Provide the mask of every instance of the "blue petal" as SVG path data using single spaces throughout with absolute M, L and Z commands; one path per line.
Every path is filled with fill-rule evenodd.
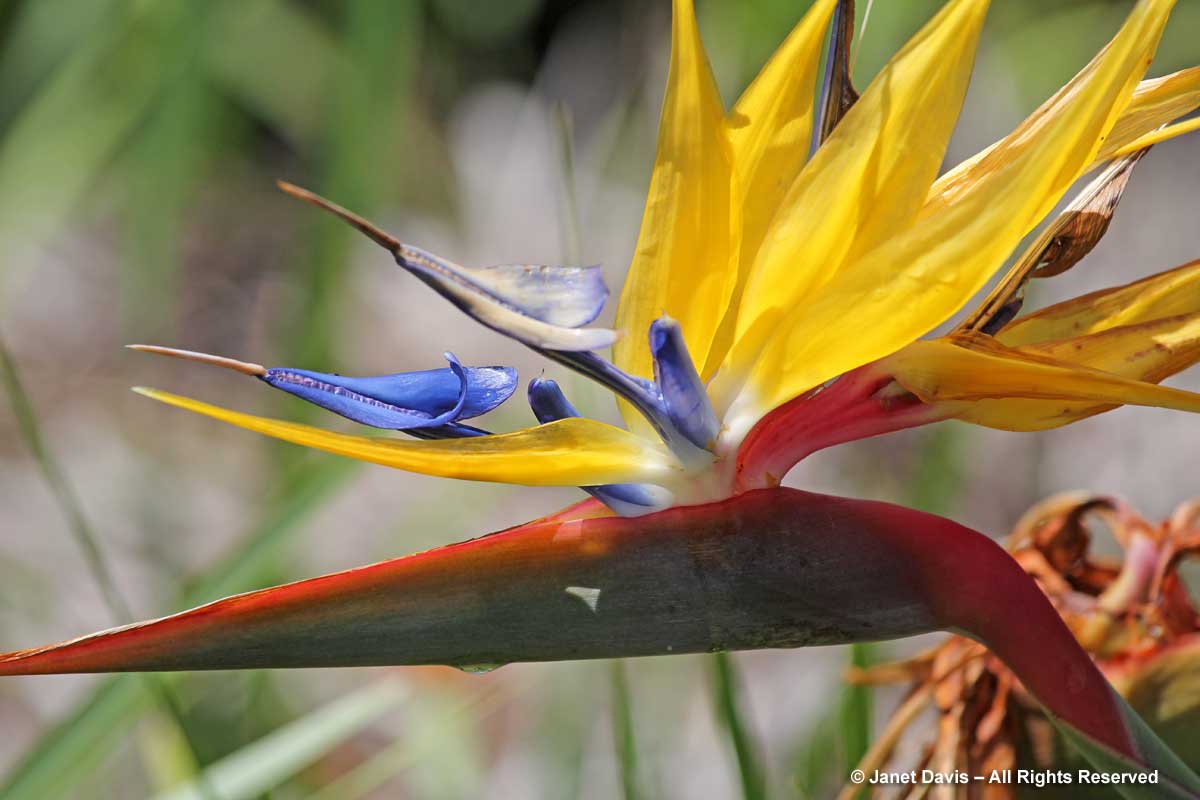
M 457 273 L 508 306 L 536 319 L 554 325 L 573 328 L 590 323 L 599 315 L 609 295 L 600 266 L 570 267 L 517 264 L 472 268 L 457 266 L 422 251 L 425 256 L 435 260 L 442 269 Z
M 669 490 L 652 484 L 630 483 L 579 487 L 595 497 L 619 515 L 627 517 L 641 516 L 668 508 L 674 505 L 674 496 Z
M 397 262 L 479 323 L 525 344 L 541 354 L 603 384 L 640 411 L 672 450 L 694 458 L 697 446 L 671 423 L 658 388 L 652 383 L 623 372 L 592 352 L 613 345 L 618 333 L 609 329 L 567 327 L 592 321 L 608 296 L 598 269 L 504 266 L 476 269 L 466 268 L 404 243 L 355 214 L 308 191 L 280 181 L 280 189 L 341 218 L 393 254 Z
M 537 348 L 570 352 L 600 349 L 613 345 L 617 338 L 616 331 L 600 328 L 578 328 L 598 316 L 608 293 L 597 267 L 580 268 L 519 265 L 469 269 L 413 246 L 398 243 L 393 252 L 398 264 L 411 272 L 469 316 L 498 332 Z
M 528 399 L 532 410 L 539 423 L 544 424 L 566 418 L 577 418 L 582 416 L 566 397 L 555 380 L 541 378 L 530 380 L 527 392 Z
M 600 328 L 580 328 L 597 316 L 608 294 L 598 267 L 557 267 L 522 265 L 467 268 L 415 247 L 403 243 L 357 215 L 306 190 L 281 182 L 282 190 L 334 214 L 359 230 L 393 254 L 398 264 L 412 273 L 464 312 L 489 328 L 538 349 L 572 352 L 602 349 L 612 345 L 617 339 L 616 331 Z
M 594 351 L 610 346 L 618 339 L 616 330 L 574 327 L 590 322 L 599 313 L 607 294 L 598 268 L 535 267 L 526 265 L 466 268 L 404 243 L 355 214 L 308 191 L 280 181 L 282 190 L 337 216 L 392 253 L 398 263 L 475 320 L 500 333 L 528 345 L 540 353 L 607 386 L 640 411 L 674 452 L 687 460 L 712 456 L 707 450 L 717 432 L 708 418 L 695 419 L 690 411 L 678 410 L 675 418 L 669 412 L 662 393 L 654 383 L 631 376 L 597 356 Z M 691 363 L 680 339 L 678 364 Z M 680 395 L 674 399 L 680 409 L 692 399 Z
M 406 433 L 415 438 L 429 440 L 463 438 L 493 435 L 493 432 L 472 426 L 455 423 L 450 423 L 445 425 L 435 427 L 406 429 Z
M 639 516 L 667 508 L 673 504 L 674 498 L 669 490 L 650 484 L 634 484 L 630 483 L 579 487 L 622 516 Z M 565 396 L 555 381 L 546 379 L 534 379 L 529 383 L 528 396 L 531 407 L 538 421 L 543 424 L 564 418 L 581 416 Z
M 681 437 L 673 427 L 658 389 L 654 382 L 629 374 L 592 352 L 569 352 L 539 351 L 548 358 L 561 364 L 597 382 L 631 404 L 649 421 L 665 442 L 673 447 Z
M 384 429 L 401 430 L 444 426 L 457 420 L 478 416 L 502 404 L 515 390 L 517 379 L 516 371 L 506 367 L 486 367 L 464 368 L 452 354 L 446 353 L 450 368 L 370 377 L 356 378 L 297 369 L 275 368 L 267 370 L 261 379 L 271 385 L 362 424 Z
M 719 432 L 719 423 L 706 391 L 688 351 L 678 323 L 669 317 L 663 316 L 650 325 L 649 337 L 656 381 L 671 422 L 695 445 L 702 448 L 711 448 Z

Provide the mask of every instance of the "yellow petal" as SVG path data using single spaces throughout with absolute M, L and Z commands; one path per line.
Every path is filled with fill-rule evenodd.
M 1162 77 L 1143 81 L 1134 93 L 1129 106 L 1117 121 L 1100 151 L 1097 160 L 1102 161 L 1116 157 L 1117 153 L 1131 143 L 1165 124 L 1185 116 L 1200 106 L 1200 67 L 1193 67 Z
M 726 118 L 738 181 L 743 224 L 740 246 L 738 282 L 730 301 L 729 311 L 701 372 L 702 378 L 707 379 L 725 356 L 735 331 L 737 310 L 745 280 L 768 227 L 788 190 L 808 158 L 813 124 L 813 102 L 821 51 L 827 27 L 837 0 L 818 0 L 795 27 L 740 98 Z
M 925 402 L 945 404 L 957 418 L 985 426 L 1014 431 L 1038 430 L 1062 425 L 1118 405 L 1129 404 L 1169 408 L 1200 413 L 1200 394 L 1159 386 L 1069 362 L 1042 353 L 1007 348 L 986 337 L 951 337 L 915 342 L 880 362 L 880 367 L 892 373 L 898 383 Z M 1194 355 L 1197 330 L 1194 320 L 1163 336 L 1178 342 L 1190 341 Z M 1119 360 L 1119 352 L 1132 342 L 1128 339 L 1118 345 L 1095 348 L 1096 360 L 1103 362 Z M 1078 343 L 1072 343 L 1057 355 L 1079 356 Z M 1155 347 L 1142 330 L 1140 337 L 1143 346 Z
M 1200 129 L 1200 116 L 1150 132 L 1113 151 L 1110 157 L 1118 158 L 1154 145 Z
M 1077 337 L 1020 347 L 1021 352 L 1041 355 L 1137 380 L 1156 383 L 1187 368 L 1200 360 L 1200 311 L 1107 329 Z
M 1183 116 L 1200 107 L 1200 66 L 1158 78 L 1141 81 L 1135 90 L 1128 105 L 1118 118 L 1096 157 L 1093 166 L 1149 145 L 1129 146 L 1135 141 L 1153 132 L 1162 125 Z M 1004 141 L 996 143 L 958 164 L 935 183 L 930 193 L 930 197 L 964 187 L 975 177 L 979 163 L 997 147 L 1002 145 Z M 1031 119 L 1063 100 L 1071 85 L 1065 88 L 1048 101 Z M 1171 136 L 1161 136 L 1157 141 Z
M 1194 313 L 1114 328 L 1079 337 L 1029 346 L 1021 349 L 1026 352 L 1037 353 L 1136 380 L 1157 383 L 1191 366 L 1200 361 L 1200 314 Z M 1023 430 L 1035 430 L 1056 427 L 1113 409 L 1115 405 L 1084 401 L 1070 402 L 1035 400 L 986 401 L 974 404 L 966 419 L 992 427 L 999 427 L 989 421 L 1006 418 L 1022 420 Z
M 673 460 L 664 450 L 621 429 L 594 420 L 571 418 L 509 433 L 459 439 L 424 441 L 366 437 L 336 433 L 304 425 L 243 414 L 166 392 L 139 388 L 134 391 L 154 399 L 288 442 L 359 460 L 433 476 L 530 485 L 576 486 L 628 482 L 652 482 L 671 478 L 677 473 Z
M 735 428 L 838 374 L 893 353 L 945 320 L 971 298 L 1090 163 L 1151 59 L 1174 0 L 1142 0 L 1114 39 L 1071 84 L 975 166 L 970 181 L 933 197 L 914 226 L 842 269 L 816 300 L 793 311 L 795 323 L 782 330 L 756 363 L 753 377 L 729 416 Z
M 1029 315 L 1017 318 L 997 335 L 998 340 L 1012 347 L 1079 336 L 1119 326 L 1128 326 L 1160 318 L 1200 312 L 1200 258 L 1176 268 L 1123 286 L 1105 289 L 1047 307 Z
M 1133 93 L 1155 50 L 1174 0 L 1141 0 L 1117 36 L 1081 71 L 1066 85 L 1040 107 L 1008 136 L 945 174 L 932 185 L 924 215 L 954 203 L 961 194 L 973 192 L 976 184 L 988 178 L 989 174 L 1038 144 L 1049 130 L 1063 122 L 1070 108 L 1088 107 L 1102 115 L 1102 131 L 1090 141 L 1078 141 L 1075 156 L 1084 155 L 1091 161 L 1119 119 L 1130 107 Z M 1080 173 L 1077 168 L 1071 175 L 1070 183 Z
M 735 343 L 717 391 L 753 363 L 758 352 L 784 319 L 794 319 L 805 314 L 803 302 L 835 275 L 843 261 L 867 250 L 912 223 L 939 168 L 968 84 L 978 36 L 987 8 L 986 0 L 953 0 L 894 56 L 863 93 L 788 190 L 766 234 L 748 279 L 738 316 Z
M 647 334 L 651 322 L 665 312 L 679 321 L 690 353 L 697 365 L 704 365 L 715 333 L 723 317 L 737 278 L 737 241 L 740 225 L 733 187 L 733 166 L 722 106 L 699 35 L 691 0 L 674 0 L 673 9 L 672 53 L 659 130 L 657 152 L 638 242 L 616 313 L 616 326 L 625 334 L 612 349 L 615 365 L 640 377 L 653 377 Z M 638 413 L 622 403 L 622 413 L 632 430 L 650 430 Z

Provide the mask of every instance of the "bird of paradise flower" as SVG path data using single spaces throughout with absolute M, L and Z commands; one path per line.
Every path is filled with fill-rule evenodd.
M 670 71 L 642 228 L 612 328 L 592 327 L 608 296 L 597 269 L 521 265 L 469 268 L 402 242 L 348 211 L 287 183 L 283 190 L 333 212 L 391 252 L 399 265 L 473 319 L 604 385 L 618 397 L 625 429 L 581 417 L 553 380 L 532 380 L 527 393 L 538 426 L 499 434 L 464 423 L 504 403 L 518 387 L 514 369 L 464 366 L 450 353 L 446 369 L 356 379 L 157 347 L 138 348 L 234 369 L 368 426 L 407 432 L 416 440 L 351 436 L 235 412 L 156 390 L 138 389 L 146 396 L 287 441 L 397 468 L 452 478 L 581 487 L 594 497 L 527 525 L 428 553 L 231 598 L 163 619 L 0 657 L 0 673 L 434 663 L 464 665 L 772 647 L 884 639 L 949 628 L 986 642 L 1050 711 L 1102 751 L 1162 767 L 1165 758 L 1119 700 L 1029 577 L 992 541 L 950 521 L 893 506 L 817 495 L 777 486 L 791 466 L 818 448 L 952 417 L 1009 430 L 1049 429 L 1127 403 L 1200 412 L 1200 395 L 1156 384 L 1200 359 L 1200 262 L 1020 316 L 1025 284 L 1070 269 L 1101 237 L 1130 174 L 1147 147 L 1198 126 L 1178 120 L 1200 105 L 1200 68 L 1142 81 L 1174 2 L 1140 0 L 1109 45 L 1006 138 L 938 177 L 969 80 L 987 0 L 952 0 L 891 59 L 859 97 L 847 78 L 850 3 L 818 0 L 728 113 L 717 92 L 689 0 L 674 0 Z M 1029 247 L 986 300 L 945 337 L 921 339 L 964 307 L 1081 176 L 1101 167 L 1099 175 Z M 1174 763 L 1163 766 L 1186 794 L 1200 785 Z M 819 77 L 826 30 L 831 43 Z

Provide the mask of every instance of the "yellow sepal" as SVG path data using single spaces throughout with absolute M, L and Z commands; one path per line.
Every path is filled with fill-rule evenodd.
M 740 230 L 740 199 L 734 187 L 733 159 L 726 128 L 723 108 L 700 37 L 691 0 L 674 0 L 671 61 L 659 128 L 657 152 L 636 249 L 617 307 L 615 326 L 625 334 L 613 347 L 613 362 L 621 369 L 641 377 L 653 377 L 648 340 L 649 323 L 664 313 L 678 320 L 694 362 L 704 364 L 716 331 L 726 311 L 737 279 L 737 243 Z M 630 429 L 652 435 L 645 420 L 624 402 L 621 411 Z
M 1118 158 L 1186 134 L 1200 130 L 1200 116 L 1152 131 L 1113 151 L 1110 157 Z
M 1141 405 L 1200 412 L 1200 395 L 1135 379 L 1144 376 L 1156 381 L 1196 360 L 1199 353 L 1200 322 L 1195 318 L 1177 318 L 1133 330 L 1120 329 L 1086 338 L 1093 341 L 1071 340 L 1037 348 L 1010 349 L 985 336 L 951 337 L 915 342 L 879 363 L 899 384 L 928 404 L 940 404 L 956 418 L 989 427 L 1013 431 L 1030 431 L 1057 427 L 1123 404 Z M 1091 365 L 1122 368 L 1122 374 L 1095 368 Z
M 717 379 L 718 406 L 750 368 L 770 338 L 783 327 L 807 319 L 810 298 L 837 275 L 841 264 L 911 225 L 942 162 L 969 80 L 978 36 L 987 8 L 986 0 L 953 0 L 894 56 L 863 93 L 791 185 L 766 234 L 747 281 L 739 312 L 734 345 Z
M 1135 91 L 1128 107 L 1117 121 L 1098 154 L 1097 161 L 1105 161 L 1116 157 L 1133 142 L 1163 126 L 1190 113 L 1200 106 L 1200 67 L 1193 67 L 1158 78 L 1143 81 Z
M 739 425 L 835 376 L 899 350 L 949 317 L 976 293 L 1021 240 L 1054 205 L 1091 162 L 1149 63 L 1174 0 L 1141 0 L 1115 38 L 1073 81 L 968 171 L 970 178 L 933 194 L 914 225 L 842 269 L 816 300 L 790 310 L 789 324 L 757 360 L 751 380 L 730 415 Z
M 658 446 L 614 426 L 584 418 L 570 418 L 508 433 L 456 439 L 425 441 L 367 437 L 331 432 L 305 425 L 249 415 L 154 389 L 136 388 L 136 392 L 159 401 L 288 442 L 363 461 L 434 476 L 529 485 L 577 486 L 629 482 L 650 482 L 672 478 L 678 474 L 674 459 Z
M 1112 328 L 1074 338 L 1031 345 L 1022 349 L 1144 382 L 1157 383 L 1193 365 L 1200 360 L 1200 314 L 1194 313 Z M 1029 400 L 983 401 L 974 405 L 969 416 L 963 418 L 986 425 L 998 416 L 1023 419 L 1022 431 L 1057 427 L 1115 408 L 1114 404 Z
M 767 229 L 783 200 L 808 158 L 814 118 L 813 100 L 822 47 L 829 21 L 837 0 L 818 0 L 795 27 L 739 99 L 726 118 L 737 173 L 743 224 L 738 263 L 738 279 L 726 317 L 700 371 L 702 378 L 707 379 L 725 357 L 736 330 L 736 320 L 745 282 Z
M 1115 327 L 1082 336 L 1030 345 L 1020 348 L 1022 352 L 1041 355 L 1140 381 L 1156 383 L 1193 365 L 1200 357 L 1200 312 L 1185 314 Z
M 997 340 L 1011 347 L 1081 336 L 1119 326 L 1127 326 L 1162 318 L 1200 312 L 1200 258 L 1178 267 L 1123 286 L 1105 289 L 1059 303 L 1018 318 L 997 334 Z
M 1045 149 L 1051 132 L 1068 135 L 1071 146 L 1058 160 L 1047 163 L 1064 173 L 1053 177 L 1070 185 L 1099 152 L 1118 122 L 1131 107 L 1131 101 L 1139 81 L 1153 55 L 1175 0 L 1141 0 L 1115 38 L 1088 65 L 1005 138 L 946 173 L 932 185 L 923 215 L 929 215 L 958 202 L 960 196 L 978 193 L 978 185 L 987 182 L 991 175 L 1034 150 Z
M 1117 119 L 1094 160 L 1092 167 L 1143 147 L 1186 131 L 1181 129 L 1172 134 L 1156 131 L 1160 126 L 1186 115 L 1200 106 L 1200 67 L 1192 67 L 1169 75 L 1140 82 L 1131 97 L 1129 104 Z M 1004 142 L 997 142 L 957 165 L 935 183 L 930 193 L 930 197 L 969 183 L 979 162 Z M 1130 145 L 1151 133 L 1158 137 L 1135 146 Z M 1044 105 L 1044 110 L 1064 96 L 1062 91 Z

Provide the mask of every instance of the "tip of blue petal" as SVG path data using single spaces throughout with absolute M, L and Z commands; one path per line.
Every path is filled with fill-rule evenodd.
M 124 345 L 127 349 L 181 359 L 218 367 L 230 370 L 255 377 L 262 377 L 267 371 L 264 366 L 251 362 L 246 362 L 231 358 L 194 351 L 153 345 L 137 344 Z
M 663 314 L 651 323 L 649 330 L 649 344 L 652 352 L 656 353 L 662 350 L 668 343 L 670 337 L 680 331 L 679 323 L 669 315 Z

